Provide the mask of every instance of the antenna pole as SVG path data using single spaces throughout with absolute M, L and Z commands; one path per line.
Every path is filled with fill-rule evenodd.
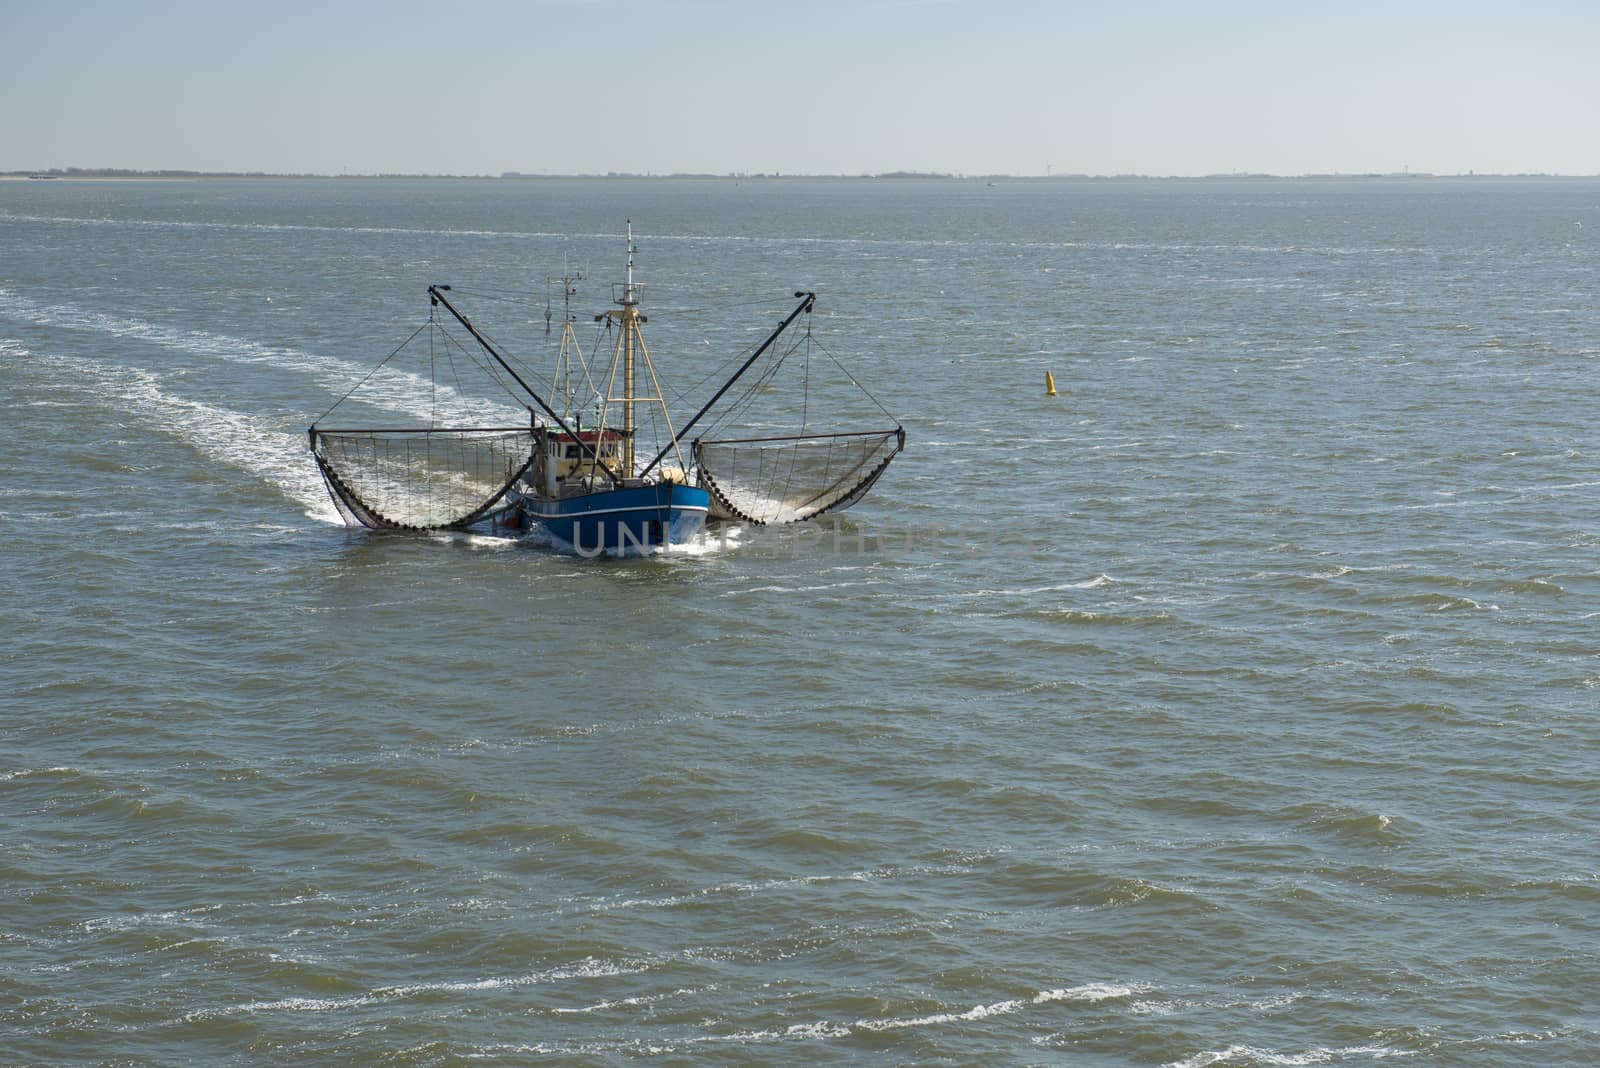
M 564 413 L 570 411 L 573 399 L 570 370 L 572 344 L 573 338 L 571 325 L 575 320 L 570 311 L 570 298 L 576 291 L 574 283 L 584 278 L 582 271 L 574 273 L 564 258 L 563 274 L 559 278 L 547 276 L 547 285 L 561 284 L 563 292 L 563 327 L 557 361 L 556 376 L 563 399 L 562 409 Z M 546 332 L 548 337 L 552 317 L 547 291 Z

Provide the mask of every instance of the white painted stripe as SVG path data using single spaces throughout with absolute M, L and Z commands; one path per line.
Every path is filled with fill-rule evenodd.
M 529 510 L 529 514 L 538 519 L 575 519 L 610 514 L 632 512 L 655 512 L 664 509 L 682 512 L 709 512 L 709 507 L 700 506 L 667 505 L 653 505 L 625 508 L 601 509 L 578 512 L 566 512 L 546 513 Z

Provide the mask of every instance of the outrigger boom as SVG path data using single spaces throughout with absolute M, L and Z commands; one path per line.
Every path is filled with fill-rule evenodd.
M 444 307 L 471 335 L 480 345 L 539 406 L 555 423 L 565 433 L 573 436 L 595 464 L 603 468 L 615 486 L 621 487 L 623 476 L 618 476 L 609 465 L 601 463 L 595 450 L 578 435 L 540 394 L 533 390 L 487 339 L 477 329 L 468 318 L 455 308 L 442 291 L 449 291 L 451 286 L 434 284 L 428 286 L 428 292 L 433 303 Z
M 681 429 L 668 447 L 662 449 L 640 472 L 641 477 L 652 469 L 672 450 L 716 403 L 794 321 L 802 312 L 809 312 L 815 304 L 816 294 L 811 292 L 796 292 L 794 296 L 802 301 L 763 342 L 744 363 Z

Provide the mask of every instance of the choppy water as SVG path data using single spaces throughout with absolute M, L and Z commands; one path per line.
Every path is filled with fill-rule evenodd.
M 1600 353 L 1600 182 L 759 183 L 351 182 L 0 183 L 0 568 L 0 666 L 0 1062 L 11 1064 L 1038 1064 L 1042 1065 L 1587 1064 L 1600 1040 L 1596 614 L 1600 612 L 1600 472 L 1595 365 Z M 819 289 L 819 329 L 908 427 L 909 449 L 858 509 L 795 537 L 750 530 L 651 561 L 584 561 L 490 536 L 381 537 L 337 527 L 305 448 L 304 428 L 421 319 L 426 283 L 537 288 L 568 259 L 610 282 L 627 217 L 638 225 L 658 363 L 690 382 L 746 339 L 750 317 L 692 311 Z

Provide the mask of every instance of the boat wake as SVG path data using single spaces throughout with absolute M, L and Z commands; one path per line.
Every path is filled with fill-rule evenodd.
M 15 342 L 0 341 L 0 357 L 28 358 L 59 373 L 59 385 L 109 403 L 163 435 L 184 442 L 216 462 L 247 473 L 268 484 L 302 507 L 307 518 L 330 523 L 341 522 L 313 465 L 306 462 L 302 435 L 271 428 L 247 414 L 184 398 L 167 391 L 160 376 L 144 369 L 124 367 L 82 357 L 33 354 Z
M 746 529 L 742 524 L 722 523 L 703 528 L 686 541 L 666 546 L 652 558 L 668 560 L 681 557 L 701 557 L 734 551 L 741 546 Z
M 309 376 L 330 393 L 341 394 L 372 371 L 371 367 L 290 347 L 266 345 L 256 341 L 207 331 L 175 329 L 137 318 L 95 311 L 64 303 L 44 303 L 0 287 L 0 317 L 37 326 L 97 333 L 119 339 L 131 339 L 174 351 L 241 365 L 255 365 Z M 364 384 L 363 401 L 374 407 L 419 418 L 460 419 L 502 418 L 519 424 L 526 419 L 525 411 L 506 404 L 501 412 L 487 411 L 480 398 L 464 398 L 446 383 L 438 383 L 408 371 L 381 368 Z M 428 404 L 419 403 L 420 397 L 428 397 Z

